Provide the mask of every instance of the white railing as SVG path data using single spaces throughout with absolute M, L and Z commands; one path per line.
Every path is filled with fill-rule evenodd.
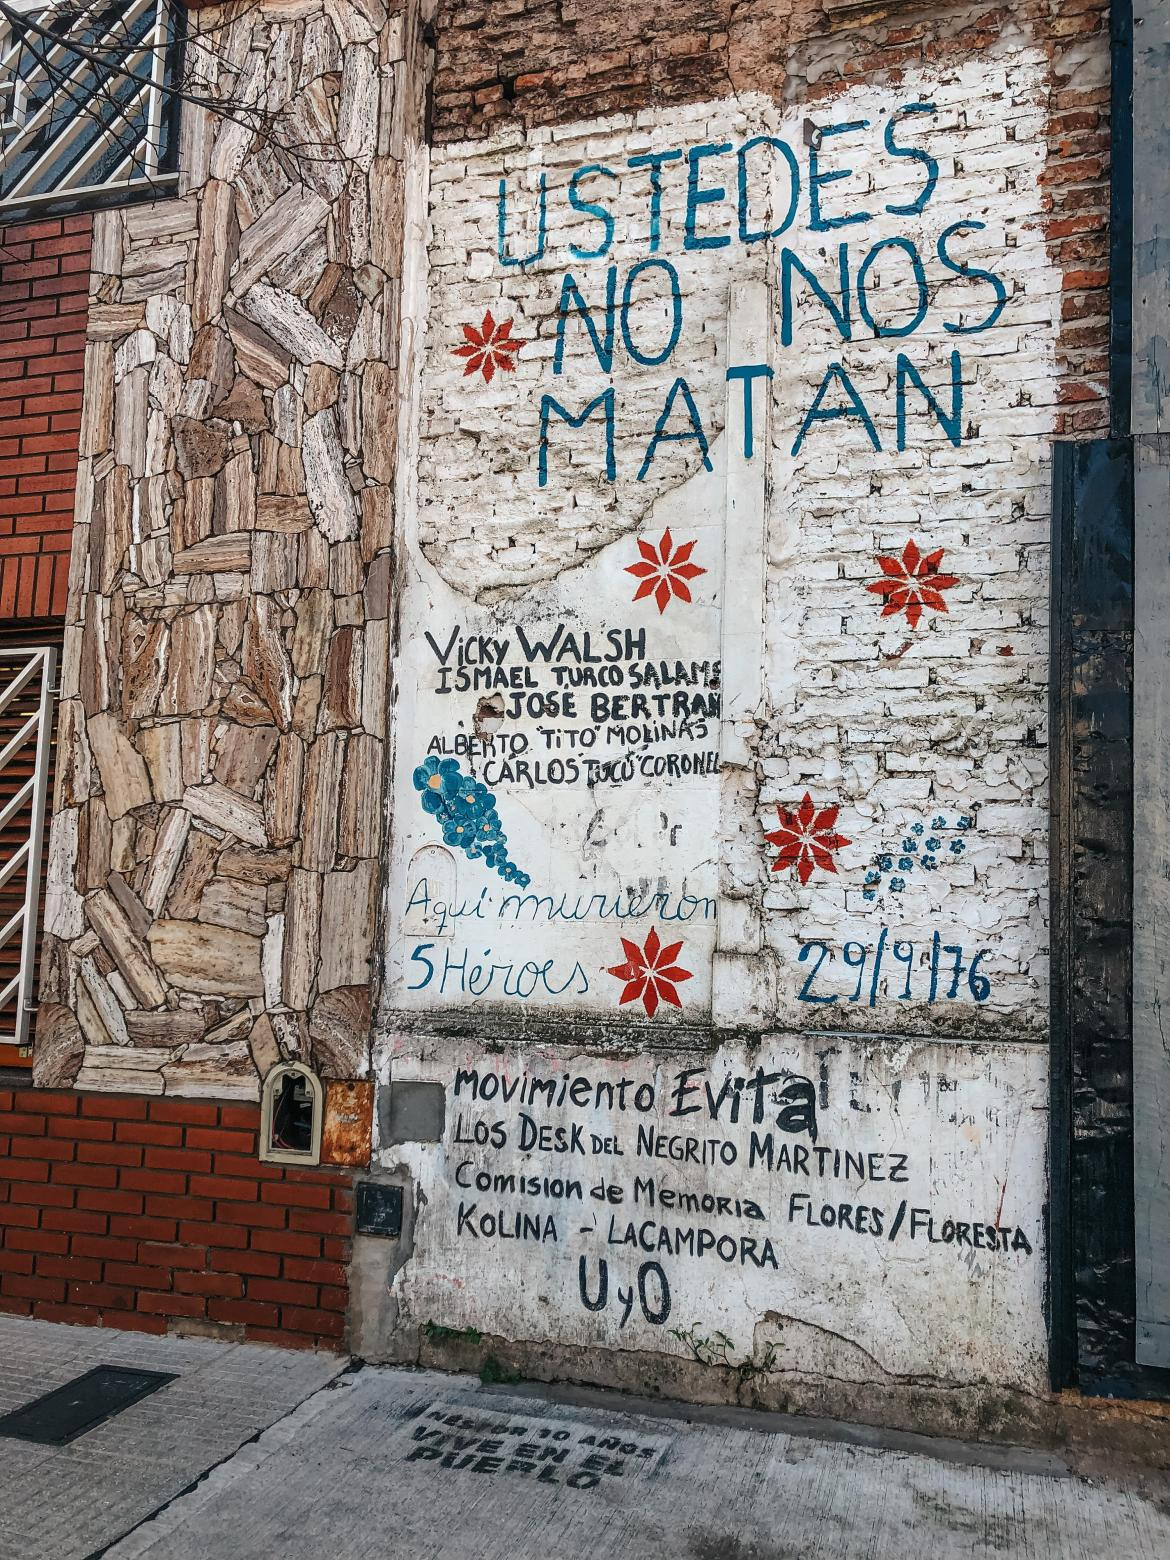
M 169 91 L 177 51 L 168 0 L 78 0 L 41 4 L 28 0 L 5 0 L 0 15 L 0 205 L 13 205 L 169 182 L 173 96 Z
M 0 929 L 0 980 L 0 1044 L 27 1046 L 33 1004 L 38 932 L 38 917 L 47 786 L 52 756 L 53 701 L 57 654 L 53 647 L 0 649 L 0 675 L 7 680 L 0 690 L 0 877 L 0 899 L 6 919 Z

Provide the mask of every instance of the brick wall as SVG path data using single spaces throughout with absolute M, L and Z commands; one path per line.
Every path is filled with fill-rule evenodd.
M 256 1106 L 49 1091 L 0 1091 L 0 1311 L 153 1333 L 215 1324 L 237 1336 L 287 1345 L 340 1347 L 344 1339 L 352 1213 L 352 1182 L 347 1172 L 267 1165 L 256 1159 L 259 1113 Z
M 84 215 L 0 228 L 0 620 L 59 617 L 64 615 L 77 467 L 90 265 L 91 217 Z
M 1048 151 L 1044 193 L 1049 250 L 1063 274 L 1064 298 L 1058 352 L 1061 410 L 1053 430 L 1058 437 L 1091 437 L 1107 427 L 1109 82 L 1108 75 L 1108 6 L 1104 0 L 1032 0 L 1017 6 L 987 6 L 965 0 L 929 7 L 906 0 L 827 15 L 819 0 L 773 0 L 748 6 L 725 0 L 646 0 L 616 9 L 585 0 L 516 0 L 508 6 L 445 0 L 437 16 L 432 136 L 438 144 L 485 136 L 514 124 L 526 129 L 759 91 L 782 101 L 826 102 L 860 81 L 895 88 L 910 70 L 995 54 L 1006 33 L 1041 47 L 1049 60 Z

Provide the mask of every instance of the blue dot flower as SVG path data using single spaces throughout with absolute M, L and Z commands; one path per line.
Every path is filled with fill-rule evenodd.
M 930 871 L 937 870 L 937 858 L 933 855 L 924 855 L 922 858 L 922 865 L 925 870 Z
M 463 774 L 455 759 L 440 759 L 431 755 L 414 769 L 412 778 L 424 811 L 435 817 L 440 825 L 444 842 L 450 848 L 460 849 L 472 860 L 482 859 L 508 881 L 528 880 L 508 858 L 505 835 L 496 807 L 496 798 L 481 782 Z
M 941 815 L 937 815 L 932 821 L 931 825 L 932 829 L 946 829 L 946 824 L 945 817 Z
M 899 893 L 905 889 L 905 880 L 901 877 L 896 876 L 891 878 L 890 883 L 890 888 L 892 892 Z
M 867 901 L 873 901 L 876 897 L 876 890 L 872 888 L 867 888 L 862 890 L 863 899 Z
M 924 830 L 924 826 L 921 822 L 917 822 L 912 825 L 911 830 L 912 834 L 919 836 L 923 834 Z
M 918 847 L 917 840 L 909 836 L 903 839 L 901 847 L 904 852 L 912 853 L 917 851 Z
M 970 816 L 964 815 L 958 819 L 958 828 L 965 831 L 973 826 L 973 820 Z
M 874 885 L 880 883 L 880 874 L 876 871 L 871 871 L 866 873 L 865 882 L 868 885 Z
M 965 849 L 965 842 L 961 840 L 952 840 L 949 845 L 949 849 L 953 854 L 958 855 L 962 854 Z
M 941 849 L 941 840 L 933 836 L 926 840 L 925 845 L 926 850 L 932 852 L 936 852 Z
M 458 763 L 455 759 L 447 758 L 441 759 L 431 754 L 412 773 L 413 784 L 418 791 L 439 796 L 444 800 L 450 800 L 456 795 L 462 778 Z
M 883 855 L 878 858 L 878 865 L 881 871 L 888 872 L 892 869 L 893 863 L 892 856 L 888 855 Z

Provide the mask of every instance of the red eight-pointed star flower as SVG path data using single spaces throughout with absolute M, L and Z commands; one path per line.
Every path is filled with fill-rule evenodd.
M 706 573 L 705 569 L 689 561 L 697 541 L 693 541 L 674 547 L 670 530 L 666 529 L 657 550 L 652 543 L 638 539 L 637 544 L 642 556 L 641 561 L 627 566 L 625 571 L 642 580 L 632 600 L 637 601 L 653 594 L 661 615 L 673 596 L 689 603 L 692 598 L 686 582 Z
M 661 1000 L 679 1009 L 683 1005 L 674 986 L 693 977 L 692 973 L 674 963 L 682 947 L 682 940 L 663 947 L 656 930 L 652 927 L 642 948 L 627 938 L 620 939 L 628 961 L 606 971 L 625 983 L 618 1005 L 641 999 L 648 1016 L 653 1017 Z
M 772 866 L 772 871 L 778 872 L 795 865 L 801 884 L 806 885 L 816 866 L 829 873 L 837 873 L 832 852 L 852 842 L 834 831 L 839 807 L 834 805 L 818 810 L 807 791 L 795 814 L 777 805 L 780 826 L 777 830 L 765 833 L 765 839 L 779 848 L 779 853 Z
M 465 343 L 453 349 L 453 355 L 467 359 L 464 378 L 481 371 L 485 382 L 490 383 L 497 367 L 508 372 L 516 370 L 515 356 L 526 343 L 511 336 L 512 318 L 497 324 L 489 309 L 484 315 L 481 327 L 477 330 L 473 325 L 463 325 Z
M 945 551 L 942 548 L 923 557 L 914 541 L 909 539 L 900 558 L 877 555 L 877 561 L 883 572 L 883 578 L 866 586 L 867 590 L 886 597 L 881 616 L 886 617 L 905 610 L 909 626 L 913 629 L 918 626 L 924 606 L 945 613 L 948 609 L 941 592 L 959 583 L 959 576 L 941 574 L 938 568 Z

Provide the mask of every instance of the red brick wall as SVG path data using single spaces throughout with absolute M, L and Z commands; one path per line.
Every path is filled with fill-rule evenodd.
M 0 620 L 60 617 L 65 609 L 81 415 L 84 353 L 90 265 L 91 217 L 85 215 L 0 227 Z
M 340 1347 L 344 1342 L 352 1223 L 351 1173 L 262 1164 L 256 1159 L 259 1110 L 247 1105 L 57 1091 L 0 1090 L 0 1311 L 63 1321 L 161 1333 L 184 1325 L 217 1323 L 246 1338 L 294 1345 Z

